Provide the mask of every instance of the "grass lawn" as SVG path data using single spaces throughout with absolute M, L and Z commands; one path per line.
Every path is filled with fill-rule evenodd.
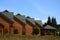
M 60 37 L 58 36 L 27 36 L 15 35 L 2 35 L 4 36 L 0 36 L 0 40 L 60 40 Z

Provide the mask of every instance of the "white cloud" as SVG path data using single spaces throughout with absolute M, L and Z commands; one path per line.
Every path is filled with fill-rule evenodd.
M 41 20 L 38 18 L 33 18 L 36 20 Z
M 47 22 L 47 19 L 44 20 L 39 18 L 33 18 L 36 20 L 41 20 L 43 24 Z
M 42 21 L 43 24 L 47 22 L 47 19 L 43 20 Z

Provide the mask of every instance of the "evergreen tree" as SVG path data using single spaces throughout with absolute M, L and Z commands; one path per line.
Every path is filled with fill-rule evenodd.
M 44 23 L 43 26 L 46 26 L 47 24 L 48 23 Z
M 56 19 L 57 18 L 52 17 L 52 26 L 56 27 L 57 24 Z
M 44 23 L 43 26 L 49 25 L 55 27 L 56 27 L 57 23 L 56 18 L 52 17 L 52 20 L 49 15 L 47 23 Z
M 51 20 L 50 15 L 48 18 L 47 25 L 51 25 Z

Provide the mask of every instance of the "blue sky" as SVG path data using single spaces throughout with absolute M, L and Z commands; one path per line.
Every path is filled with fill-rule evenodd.
M 58 24 L 60 24 L 60 14 L 59 16 L 60 12 L 60 0 L 0 0 L 0 11 L 4 11 L 6 9 L 10 11 L 14 12 L 14 14 L 15 14 L 19 13 L 23 15 L 32 17 L 33 18 L 37 18 L 41 20 L 46 21 L 48 17 L 48 16 L 55 17 L 57 21 Z

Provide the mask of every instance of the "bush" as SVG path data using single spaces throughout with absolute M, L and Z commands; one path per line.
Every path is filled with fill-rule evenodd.
M 14 29 L 14 34 L 18 34 L 18 30 L 16 29 Z
M 38 28 L 34 28 L 32 34 L 35 35 L 39 34 L 39 29 Z
M 60 36 L 60 31 L 58 34 L 58 31 L 56 35 L 59 36 Z
M 25 35 L 25 32 L 23 30 L 22 35 Z
M 6 28 L 4 31 L 5 34 L 9 32 L 8 31 Z

